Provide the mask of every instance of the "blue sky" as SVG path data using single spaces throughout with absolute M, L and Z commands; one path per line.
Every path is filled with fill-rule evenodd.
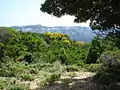
M 63 17 L 58 19 L 58 18 L 52 16 L 47 14 L 48 13 L 44 13 L 40 11 L 41 4 L 44 3 L 45 0 L 0 0 L 0 26 L 11 26 L 20 25 L 18 26 L 27 25 L 31 25 L 40 24 L 46 26 L 69 26 L 78 25 L 87 26 L 89 25 L 84 23 L 80 24 L 77 24 L 73 22 L 74 18 L 74 17 L 67 15 L 63 16 Z

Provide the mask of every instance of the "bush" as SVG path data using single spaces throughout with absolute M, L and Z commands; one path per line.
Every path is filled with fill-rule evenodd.
M 10 88 L 9 86 L 7 90 L 24 90 L 28 89 L 26 86 L 17 84 L 15 85 L 11 85 Z
M 88 71 L 92 72 L 96 72 L 99 71 L 100 65 L 101 64 L 92 64 L 88 65 L 88 67 L 86 67 Z
M 38 70 L 34 68 L 31 68 L 28 70 L 29 74 L 38 74 L 39 71 Z
M 47 80 L 46 79 L 42 79 L 39 84 L 39 85 L 43 87 L 44 86 L 47 84 Z
M 22 80 L 29 81 L 33 81 L 34 79 L 33 75 L 29 74 L 22 74 L 21 76 Z
M 68 72 L 79 71 L 81 69 L 77 66 L 73 65 L 69 65 L 65 67 L 65 70 Z
M 20 63 L 8 62 L 4 64 L 5 63 L 3 63 L 0 69 L 0 76 L 11 77 L 17 77 L 21 74 L 22 74 L 24 70 L 23 69 L 23 68 Z
M 44 86 L 48 84 L 52 84 L 56 81 L 60 79 L 60 74 L 56 72 L 49 74 L 47 74 L 47 76 L 40 79 L 40 83 L 39 84 L 40 86 Z
M 0 79 L 0 90 L 3 90 L 5 86 L 5 81 L 2 79 Z
M 102 54 L 99 60 L 102 64 L 102 67 L 104 67 L 104 69 L 115 68 L 120 67 L 120 50 L 116 51 L 109 51 Z
M 0 90 L 27 90 L 28 86 L 23 84 L 19 84 L 16 82 L 16 78 L 12 78 L 6 77 L 3 78 L 2 76 L 0 79 Z
M 102 54 L 99 60 L 99 61 L 101 64 L 100 69 L 96 75 L 95 74 L 95 78 L 98 82 L 108 84 L 115 82 L 119 82 L 120 80 L 120 51 L 119 50 L 117 51 L 109 51 Z
M 68 76 L 73 77 L 77 76 L 78 75 L 74 72 L 70 72 L 68 75 Z
M 51 75 L 47 77 L 46 81 L 50 84 L 54 83 L 55 81 L 59 80 L 60 76 L 60 74 L 58 73 L 52 73 Z
M 14 86 L 9 89 L 10 90 L 26 90 L 21 86 Z
M 101 38 L 97 36 L 98 37 L 96 37 L 92 40 L 91 45 L 90 47 L 86 58 L 85 61 L 87 64 L 96 63 L 97 59 L 99 58 L 101 54 L 104 50 L 104 47 L 102 45 L 102 39 Z
M 46 72 L 52 73 L 57 71 L 60 72 L 61 72 L 61 63 L 59 61 L 55 61 L 54 63 L 49 65 L 48 63 L 48 65 L 46 64 L 44 65 L 47 65 L 43 67 L 42 70 Z
M 110 84 L 115 82 L 115 77 L 113 76 L 116 76 L 112 73 L 103 72 L 99 72 L 94 76 L 94 80 L 98 80 L 95 82 L 106 85 L 110 85 Z

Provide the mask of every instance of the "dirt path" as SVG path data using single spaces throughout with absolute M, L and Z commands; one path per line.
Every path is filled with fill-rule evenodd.
M 38 87 L 36 83 L 37 82 L 32 82 L 30 85 L 32 89 L 29 90 L 120 90 L 120 85 L 112 85 L 107 89 L 101 85 L 96 85 L 93 81 L 93 77 L 95 74 L 96 73 L 86 72 L 68 72 L 64 73 L 62 76 L 61 74 L 61 79 L 60 81 L 56 81 L 54 84 L 50 84 L 45 86 L 42 88 Z
M 95 88 L 98 87 L 93 83 L 92 78 L 94 75 L 94 73 L 86 72 L 68 72 L 70 73 L 66 73 L 61 76 L 61 81 L 57 81 L 57 82 L 53 84 L 47 85 L 43 88 L 35 89 L 38 90 L 102 90 L 100 89 Z

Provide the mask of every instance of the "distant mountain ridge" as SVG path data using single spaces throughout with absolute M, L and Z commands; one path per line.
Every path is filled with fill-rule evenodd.
M 95 35 L 95 32 L 94 34 L 90 27 L 86 27 L 76 26 L 60 26 L 50 27 L 39 25 L 28 25 L 26 26 L 12 26 L 12 28 L 25 32 L 33 32 L 38 33 L 53 32 L 57 32 L 61 33 L 66 34 L 73 40 L 75 40 L 89 42 L 92 40 Z

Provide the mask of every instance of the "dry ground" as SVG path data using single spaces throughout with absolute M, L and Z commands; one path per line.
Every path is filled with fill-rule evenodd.
M 60 81 L 56 81 L 54 84 L 50 84 L 43 87 L 38 87 L 35 82 L 33 84 L 33 82 L 30 84 L 31 88 L 30 90 L 120 90 L 120 85 L 116 86 L 112 85 L 107 89 L 101 85 L 96 85 L 93 81 L 93 76 L 96 74 L 89 72 L 66 72 L 68 73 L 64 73 L 61 77 L 61 80 Z

